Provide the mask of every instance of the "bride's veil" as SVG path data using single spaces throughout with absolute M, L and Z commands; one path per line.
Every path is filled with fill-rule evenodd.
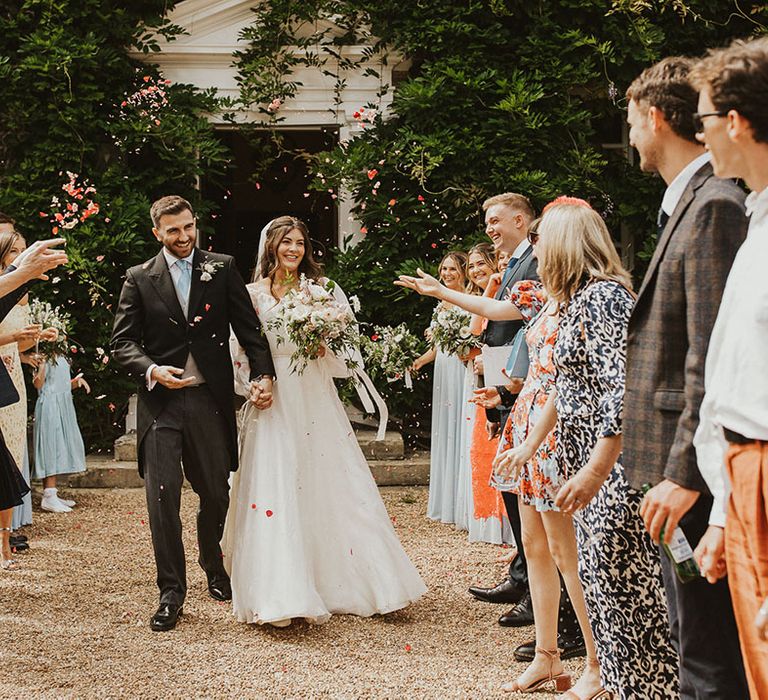
M 254 270 L 256 278 L 260 275 L 261 265 L 262 267 L 262 261 L 265 251 L 268 232 L 271 226 L 276 219 L 272 219 L 262 228 L 257 251 L 256 264 Z

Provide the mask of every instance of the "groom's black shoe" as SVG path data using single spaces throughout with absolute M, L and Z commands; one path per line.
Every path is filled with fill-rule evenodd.
M 499 625 L 507 627 L 522 627 L 534 624 L 534 619 L 531 596 L 529 592 L 523 598 L 513 609 L 500 616 L 498 620 Z
M 508 577 L 503 582 L 492 588 L 469 587 L 469 593 L 479 600 L 491 603 L 517 604 L 528 592 L 527 586 L 512 582 Z
M 150 626 L 153 631 L 168 631 L 173 629 L 176 625 L 183 611 L 183 607 L 178 605 L 167 603 L 160 605 L 150 621 Z
M 228 601 L 232 599 L 232 593 L 230 581 L 227 579 L 220 579 L 218 580 L 210 581 L 208 584 L 209 593 L 212 598 L 218 601 Z
M 561 651 L 560 658 L 563 660 L 573 658 L 586 656 L 586 649 L 584 639 L 580 632 L 571 635 L 567 635 L 562 633 L 558 633 L 558 646 Z M 532 640 L 519 646 L 514 650 L 513 654 L 516 661 L 529 663 L 533 661 L 536 647 L 535 640 Z

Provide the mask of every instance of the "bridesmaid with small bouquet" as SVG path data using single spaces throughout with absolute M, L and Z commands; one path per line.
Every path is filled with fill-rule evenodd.
M 47 317 L 48 323 L 61 332 L 57 341 L 40 343 L 39 352 L 46 358 L 38 366 L 33 378 L 33 384 L 39 393 L 35 408 L 34 431 L 35 461 L 34 468 L 34 478 L 42 479 L 44 488 L 41 509 L 56 513 L 70 512 L 75 505 L 74 501 L 58 498 L 57 479 L 59 475 L 85 472 L 85 450 L 77 419 L 72 396 L 72 389 L 82 388 L 90 394 L 90 387 L 81 374 L 71 378 L 71 365 L 67 358 L 68 344 L 66 333 L 69 317 L 49 305 L 34 302 L 32 317 Z
M 431 453 L 428 510 L 427 514 L 430 519 L 451 524 L 456 521 L 456 491 L 461 451 L 461 436 L 459 428 L 464 397 L 465 366 L 456 354 L 447 353 L 435 345 L 429 331 L 427 336 L 434 346 L 415 361 L 413 369 L 416 373 L 428 363 L 435 361 L 433 384 L 431 436 Z M 460 251 L 451 251 L 441 260 L 438 270 L 439 281 L 448 289 L 462 292 L 466 285 L 466 273 L 467 255 Z M 435 308 L 435 314 L 452 309 L 453 305 L 442 302 Z

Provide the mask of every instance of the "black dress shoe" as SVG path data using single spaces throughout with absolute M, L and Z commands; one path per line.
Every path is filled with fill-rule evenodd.
M 586 650 L 583 638 L 580 633 L 575 635 L 570 635 L 558 634 L 558 646 L 561 651 L 560 658 L 564 660 L 573 658 L 586 656 Z M 517 647 L 514 652 L 515 661 L 529 663 L 534 660 L 535 650 L 535 639 Z
M 183 607 L 178 605 L 169 604 L 161 604 L 150 620 L 150 626 L 153 631 L 167 631 L 171 630 L 176 626 L 178 619 L 183 613 Z
M 28 543 L 28 537 L 24 535 L 20 534 L 12 534 L 9 538 L 10 543 L 13 547 L 20 543 Z
M 520 627 L 534 625 L 534 618 L 530 594 L 528 593 L 523 598 L 514 608 L 501 616 L 498 621 L 499 625 L 507 627 Z
M 230 581 L 226 579 L 209 582 L 208 587 L 209 593 L 212 598 L 218 601 L 228 601 L 232 599 L 232 593 Z
M 28 542 L 24 542 L 18 541 L 14 542 L 11 538 L 10 545 L 13 552 L 19 552 L 29 550 L 29 546 Z
M 486 602 L 493 603 L 516 604 L 527 594 L 527 587 L 521 584 L 515 583 L 508 578 L 493 588 L 489 588 L 469 587 L 469 593 L 479 600 Z

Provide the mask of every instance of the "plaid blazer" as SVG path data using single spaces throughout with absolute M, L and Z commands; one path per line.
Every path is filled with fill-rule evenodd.
M 732 181 L 715 177 L 711 165 L 707 163 L 695 173 L 661 234 L 640 289 L 628 328 L 626 386 L 623 429 L 623 463 L 630 483 L 636 488 L 668 479 L 684 487 L 708 494 L 708 489 L 698 470 L 693 440 L 699 421 L 699 409 L 704 393 L 704 367 L 710 335 L 718 310 L 726 280 L 736 252 L 746 236 L 747 226 L 743 191 Z

